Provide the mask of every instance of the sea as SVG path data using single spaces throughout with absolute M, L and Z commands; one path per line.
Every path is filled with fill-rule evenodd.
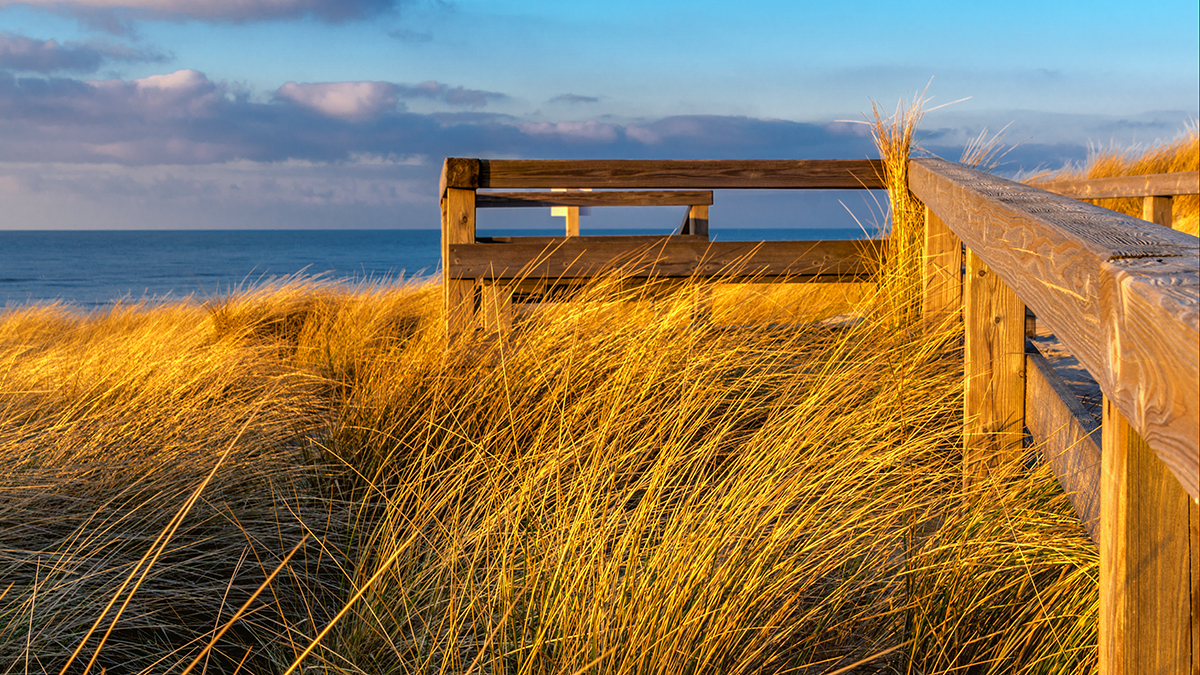
M 286 278 L 306 277 L 357 284 L 399 284 L 439 274 L 440 230 L 391 230 L 311 230 L 83 231 L 0 231 L 0 306 L 11 309 L 37 304 L 58 303 L 85 311 L 101 309 L 119 302 L 166 302 L 185 299 L 204 301 Z M 710 238 L 719 241 L 752 241 L 860 239 L 868 237 L 860 228 L 736 229 L 714 229 Z M 552 236 L 562 230 L 526 230 L 514 231 L 478 231 L 478 236 Z M 590 231 L 584 227 L 582 235 L 648 234 L 621 230 Z

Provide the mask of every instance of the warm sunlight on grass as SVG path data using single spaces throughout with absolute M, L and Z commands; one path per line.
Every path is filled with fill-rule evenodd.
M 1035 186 L 1039 180 L 1064 180 L 1084 178 L 1099 178 L 1192 171 L 1200 170 L 1200 126 L 1194 122 L 1187 126 L 1185 132 L 1173 140 L 1145 147 L 1125 150 L 1111 149 L 1095 151 L 1083 166 L 1052 173 L 1038 174 L 1025 180 Z M 1174 228 L 1195 235 L 1200 234 L 1200 195 L 1180 195 L 1171 199 Z M 1137 198 L 1089 200 L 1094 203 L 1138 218 L 1142 218 L 1142 200 Z
M 522 312 L 515 331 L 446 344 L 437 285 L 347 286 L 298 278 L 204 303 L 126 305 L 87 315 L 57 306 L 10 309 L 0 316 L 0 673 L 167 673 L 794 673 L 863 672 L 928 673 L 1090 673 L 1096 669 L 1097 552 L 1048 468 L 1024 457 L 964 495 L 961 486 L 961 326 L 921 329 L 917 303 L 922 212 L 903 182 L 920 100 L 874 123 L 891 189 L 889 261 L 876 283 L 684 286 L 650 299 L 628 294 L 614 279 L 596 281 L 579 299 Z M 1195 129 L 1189 138 L 1139 159 L 1101 156 L 1092 165 L 1151 171 L 1195 167 Z
M 732 315 L 723 296 L 768 324 L 694 323 L 695 291 L 686 287 L 639 314 L 622 302 L 550 305 L 504 339 L 444 350 L 435 287 L 349 288 L 298 281 L 203 306 L 124 307 L 86 317 L 53 307 L 9 311 L 0 323 L 5 499 L 0 504 L 5 580 L 0 656 L 7 672 L 58 672 L 81 644 L 72 673 L 99 653 L 94 672 L 180 672 L 196 657 L 213 672 L 284 672 L 311 645 L 305 665 L 331 672 L 753 672 L 813 664 L 817 673 L 891 650 L 873 664 L 899 664 L 911 655 L 935 668 L 1006 653 L 1021 665 L 1045 656 L 1088 663 L 1047 643 L 1050 635 L 1086 652 L 1094 642 L 1088 540 L 1046 474 L 1014 475 L 1009 499 L 984 515 L 959 507 L 957 455 L 960 405 L 955 337 L 893 330 L 898 320 L 869 287 L 820 285 L 718 290 L 713 318 Z M 963 619 L 1009 632 L 945 641 L 946 623 Z M 775 311 L 785 299 L 814 309 L 800 324 Z M 1025 543 L 1048 533 L 1059 538 L 1055 554 Z M 180 511 L 216 465 L 215 475 L 186 514 Z M 1036 614 L 1049 596 L 1067 613 Z M 212 639 L 244 604 L 247 610 L 217 641 Z M 865 320 L 819 322 L 846 313 Z

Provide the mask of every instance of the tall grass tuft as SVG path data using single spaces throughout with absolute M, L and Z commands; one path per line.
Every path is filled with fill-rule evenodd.
M 1027 178 L 1026 182 L 1036 185 L 1039 181 L 1111 177 L 1192 171 L 1200 170 L 1200 126 L 1193 120 L 1176 139 L 1143 147 L 1136 147 L 1123 150 L 1115 148 L 1094 150 L 1082 167 L 1068 167 L 1058 172 L 1037 174 Z M 1200 198 L 1196 195 L 1182 195 L 1172 198 L 1172 209 L 1175 228 L 1195 235 L 1200 234 Z M 1089 200 L 1098 205 L 1136 217 L 1142 217 L 1142 200 L 1137 198 Z
M 884 296 L 893 306 L 894 317 L 906 325 L 912 325 L 919 317 L 921 292 L 921 257 L 923 252 L 924 218 L 923 206 L 908 189 L 908 162 L 915 145 L 915 134 L 923 115 L 923 107 L 927 101 L 923 93 L 913 97 L 909 102 L 899 101 L 891 115 L 882 112 L 878 103 L 872 102 L 873 119 L 869 121 L 871 132 L 880 155 L 888 197 L 888 205 L 885 252 L 887 261 L 878 280 Z

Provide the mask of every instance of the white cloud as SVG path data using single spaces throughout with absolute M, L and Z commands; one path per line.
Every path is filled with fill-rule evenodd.
M 96 72 L 105 61 L 142 62 L 162 62 L 168 60 L 166 56 L 153 50 L 135 50 L 125 46 L 99 43 L 59 42 L 53 39 L 36 39 L 6 31 L 0 31 L 0 67 L 17 71 L 48 73 L 59 71 L 87 73 Z
M 580 122 L 563 122 L 553 123 L 549 122 L 533 123 L 528 123 L 521 125 L 520 130 L 527 135 L 534 136 L 557 136 L 563 140 L 568 141 L 611 142 L 617 139 L 617 126 L 592 120 Z
M 326 116 L 351 121 L 361 121 L 375 117 L 384 112 L 396 109 L 398 89 L 397 85 L 385 82 L 357 82 L 305 83 L 287 82 L 275 92 L 276 97 L 288 100 Z
M 197 70 L 185 69 L 166 74 L 158 74 L 128 81 L 118 79 L 86 82 L 113 105 L 124 106 L 142 116 L 164 119 L 192 117 L 207 117 L 215 114 L 215 109 L 224 99 L 222 89 Z
M 628 125 L 625 130 L 625 135 L 629 138 L 648 145 L 660 143 L 662 140 L 661 136 L 645 126 Z

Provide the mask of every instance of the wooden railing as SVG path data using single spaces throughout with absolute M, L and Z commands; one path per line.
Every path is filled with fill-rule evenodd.
M 1196 503 L 1200 461 L 1200 239 L 1065 197 L 940 160 L 924 159 L 910 162 L 910 190 L 927 206 L 925 321 L 938 322 L 961 313 L 965 334 L 964 483 L 978 481 L 999 458 L 1021 453 L 1024 427 L 1037 440 L 1100 548 L 1100 673 L 1195 673 L 1200 655 L 1200 561 Z M 1104 397 L 1100 445 L 1086 435 L 1079 404 L 1040 355 L 1026 353 L 1025 306 L 1029 306 L 1097 380 Z M 1057 190 L 1087 197 L 1162 196 L 1164 179 L 1051 184 Z M 1186 176 L 1169 194 L 1197 193 L 1196 173 Z M 966 248 L 965 274 L 960 278 L 964 243 Z
M 1143 219 L 1167 227 L 1173 227 L 1172 198 L 1176 196 L 1196 194 L 1200 183 L 1200 171 L 1104 178 L 1036 182 L 1036 187 L 1059 194 L 1085 200 L 1112 198 L 1143 198 Z
M 1100 673 L 1196 673 L 1200 657 L 1200 561 L 1197 500 L 1200 479 L 1200 239 L 1152 223 L 1169 224 L 1170 196 L 1198 193 L 1197 174 L 1022 185 L 941 160 L 923 159 L 910 162 L 910 189 L 926 206 L 922 312 L 926 323 L 961 321 L 964 332 L 964 486 L 971 492 L 997 463 L 1021 456 L 1027 432 L 1038 444 L 1100 550 Z M 772 242 L 770 246 L 708 240 L 708 210 L 714 188 L 881 189 L 881 167 L 874 161 L 579 161 L 447 159 L 442 179 L 444 297 L 449 335 L 504 327 L 508 303 L 617 269 L 635 282 L 704 277 L 720 280 L 852 281 L 865 278 L 878 267 L 877 248 L 863 242 Z M 689 205 L 680 234 L 663 237 L 476 238 L 476 207 L 608 205 Z M 1047 361 L 1026 340 L 1026 308 L 1065 344 L 1097 381 L 1104 397 L 1100 443 L 1095 442 L 1081 404 Z M 1147 221 L 1128 217 L 1038 187 L 1086 198 L 1147 197 Z M 497 188 L 597 188 L 606 192 L 477 192 Z
M 443 283 L 448 335 L 458 335 L 478 329 L 503 330 L 511 324 L 513 302 L 561 296 L 584 280 L 617 270 L 624 281 L 661 283 L 676 280 L 707 278 L 728 282 L 854 281 L 868 279 L 878 266 L 878 245 L 863 241 L 785 241 L 765 246 L 755 243 L 709 241 L 708 208 L 713 202 L 711 189 L 882 189 L 882 168 L 877 160 L 594 160 L 491 160 L 447 158 L 441 178 Z M 681 205 L 690 207 L 678 234 L 666 236 L 577 236 L 579 227 L 568 218 L 568 237 L 476 237 L 477 208 L 520 207 L 664 206 Z M 564 188 L 605 190 L 589 192 L 480 192 L 495 189 Z

